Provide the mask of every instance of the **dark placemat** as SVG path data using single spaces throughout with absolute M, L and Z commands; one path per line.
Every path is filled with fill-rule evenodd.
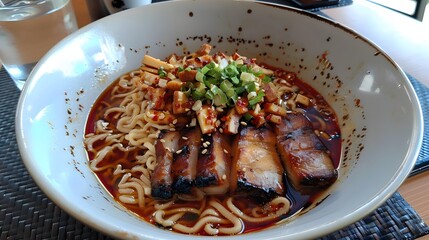
M 110 239 L 110 238 L 94 230 L 70 216 L 56 205 L 38 188 L 25 168 L 19 154 L 16 141 L 14 125 L 16 106 L 20 93 L 3 68 L 0 72 L 0 156 L 0 240 L 27 239 Z M 390 199 L 373 213 L 356 223 L 320 239 L 330 239 L 414 239 L 429 233 L 429 228 L 411 206 L 396 192 Z M 416 87 L 418 94 L 426 96 L 429 92 L 427 88 L 423 86 L 413 79 L 413 83 Z M 429 151 L 424 143 L 420 159 L 425 159 Z M 426 111 L 425 102 L 422 102 Z
M 424 85 L 408 74 L 408 77 L 414 88 L 419 99 L 422 110 L 424 117 L 424 133 L 423 138 L 422 147 L 411 175 L 414 175 L 426 170 L 429 169 L 429 88 Z
M 319 240 L 351 239 L 363 239 L 368 240 L 372 239 L 376 240 L 381 239 L 414 239 L 429 234 L 429 228 L 410 205 L 406 202 L 398 192 L 395 192 L 392 197 L 388 199 L 385 203 L 370 215 L 355 223 L 338 231 L 321 238 Z

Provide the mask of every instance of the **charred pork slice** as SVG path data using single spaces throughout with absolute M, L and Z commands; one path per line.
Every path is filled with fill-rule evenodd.
M 276 134 L 271 130 L 264 127 L 259 128 L 251 127 L 246 127 L 241 129 L 235 141 L 234 157 L 232 162 L 231 177 L 231 190 L 238 195 L 250 197 L 259 202 L 266 202 L 279 195 L 284 195 L 285 191 L 283 181 L 283 174 L 284 170 L 281 164 L 281 161 L 276 150 Z
M 338 176 L 337 170 L 333 166 L 332 160 L 325 146 L 315 134 L 310 122 L 303 114 L 289 114 L 276 129 L 277 134 L 277 147 L 283 161 L 289 181 L 298 191 L 305 192 L 323 189 L 333 184 L 336 180 Z
M 201 149 L 197 166 L 197 176 L 195 181 L 195 185 L 203 190 L 206 194 L 211 195 L 225 194 L 229 190 L 231 153 L 228 137 L 217 132 L 209 135 L 204 135 L 201 145 Z
M 199 151 L 201 142 L 201 132 L 199 127 L 186 128 L 178 132 L 180 134 L 179 138 L 177 151 L 173 155 L 172 174 L 173 180 L 173 191 L 177 193 L 190 194 L 192 189 L 196 175 L 196 171 Z
M 172 187 L 173 180 L 172 178 L 171 171 L 173 160 L 173 152 L 177 150 L 177 146 L 180 136 L 178 132 L 161 132 L 155 144 L 156 156 L 156 163 L 155 168 L 151 177 L 151 185 L 152 189 L 151 193 L 152 197 L 160 199 L 169 199 L 173 196 Z

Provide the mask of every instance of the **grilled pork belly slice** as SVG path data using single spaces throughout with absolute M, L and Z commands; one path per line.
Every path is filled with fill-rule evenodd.
M 277 138 L 277 147 L 286 170 L 288 179 L 294 188 L 301 192 L 308 192 L 323 189 L 333 184 L 336 180 L 338 176 L 337 170 L 333 166 L 332 160 L 325 146 L 315 134 L 310 122 L 303 114 L 288 114 L 288 116 L 282 120 L 281 124 L 276 126 Z
M 172 189 L 172 185 L 173 181 L 171 173 L 171 169 L 173 161 L 173 154 L 177 149 L 178 141 L 180 137 L 179 132 L 161 132 L 155 144 L 156 156 L 156 165 L 151 177 L 151 186 L 152 188 L 151 193 L 152 197 L 162 199 L 170 199 L 173 194 Z
M 304 129 L 313 129 L 313 128 L 310 121 L 302 114 L 298 113 L 289 113 L 284 119 L 283 117 L 281 124 L 276 126 L 276 132 L 277 136 L 283 136 L 291 133 L 295 131 L 295 130 Z
M 231 192 L 235 192 L 237 195 L 248 196 L 262 203 L 266 202 L 279 195 L 283 196 L 285 192 L 283 181 L 283 174 L 284 170 L 281 164 L 281 161 L 276 150 L 276 135 L 272 130 L 265 127 L 256 128 L 251 126 L 242 128 L 235 140 L 234 157 L 232 162 L 231 177 Z
M 201 132 L 199 127 L 194 127 L 192 128 L 185 128 L 179 132 L 180 136 L 179 135 L 178 146 L 177 151 L 174 152 L 173 157 L 172 171 L 173 185 L 173 192 L 187 194 L 191 193 L 192 188 L 196 175 L 196 171 L 198 159 L 198 155 L 201 142 Z
M 208 195 L 215 195 L 224 194 L 229 191 L 230 174 L 231 156 L 230 152 L 231 152 L 230 144 L 228 140 L 228 137 L 218 132 L 213 133 L 208 135 L 204 135 L 202 140 L 199 158 L 197 166 L 197 176 L 194 184 Z

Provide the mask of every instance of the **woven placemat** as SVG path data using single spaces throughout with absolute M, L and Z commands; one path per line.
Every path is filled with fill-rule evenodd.
M 0 91 L 0 240 L 29 239 L 110 239 L 110 238 L 78 221 L 57 206 L 42 192 L 34 182 L 24 166 L 18 151 L 14 126 L 16 106 L 20 93 L 3 68 L 0 72 L 0 80 L 1 84 Z M 405 201 L 399 193 L 395 193 L 390 199 L 373 213 L 360 221 L 320 239 L 413 239 L 429 233 L 429 228 L 411 206 Z M 417 86 L 418 93 L 428 95 L 429 91 L 423 86 Z M 425 144 L 421 154 L 426 158 L 428 154 L 427 144 Z
M 407 75 L 411 82 L 414 88 L 419 99 L 422 110 L 424 117 L 424 133 L 423 138 L 422 147 L 411 175 L 414 175 L 426 170 L 429 169 L 429 89 L 410 75 Z

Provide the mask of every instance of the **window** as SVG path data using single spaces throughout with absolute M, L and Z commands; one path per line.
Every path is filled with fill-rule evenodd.
M 421 21 L 424 19 L 424 14 L 428 4 L 428 0 L 369 0 L 371 1 L 392 9 L 415 18 Z M 424 20 L 429 21 L 429 18 Z

